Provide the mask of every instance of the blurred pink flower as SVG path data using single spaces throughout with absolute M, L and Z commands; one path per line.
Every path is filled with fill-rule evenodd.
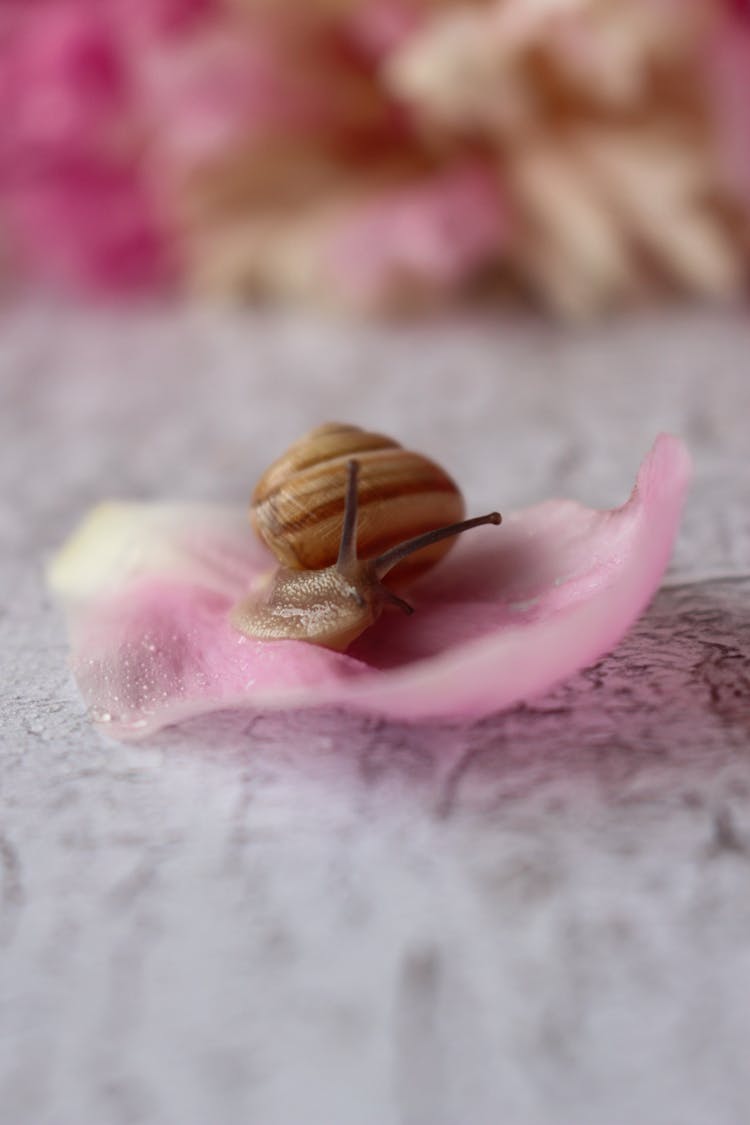
M 285 135 L 292 138 L 329 129 L 340 115 L 335 94 L 323 82 L 290 65 L 275 29 L 268 21 L 255 21 L 234 27 L 230 24 L 212 26 L 200 36 L 152 43 L 147 53 L 139 58 L 139 95 L 142 117 L 158 140 L 159 150 L 153 157 L 178 174 L 235 149 L 250 148 L 262 140 Z
M 127 106 L 127 78 L 120 52 L 115 43 L 110 22 L 89 0 L 38 0 L 17 12 L 6 33 L 0 77 L 3 117 L 3 146 L 30 155 L 89 148 L 105 141 L 114 121 Z
M 88 0 L 40 0 L 9 11 L 0 47 L 0 117 L 4 123 L 0 145 L 0 200 L 10 220 L 11 248 L 37 279 L 110 290 L 163 284 L 172 273 L 172 247 L 141 173 L 142 135 L 133 108 L 133 78 L 109 6 Z
M 436 569 L 410 588 L 414 617 L 386 614 L 343 654 L 298 641 L 257 641 L 237 632 L 230 623 L 231 609 L 275 562 L 253 536 L 244 511 L 207 505 L 105 504 L 95 509 L 52 564 L 49 582 L 68 613 L 74 675 L 93 719 L 116 738 L 136 738 L 195 715 L 228 708 L 252 709 L 341 706 L 412 719 L 447 716 L 475 718 L 533 698 L 613 648 L 643 610 L 659 584 L 675 538 L 690 473 L 688 453 L 676 438 L 661 436 L 642 465 L 633 494 L 624 506 L 602 513 L 568 501 L 550 501 L 508 516 L 500 530 L 467 536 Z
M 141 182 L 131 169 L 84 158 L 78 160 L 72 157 L 52 162 L 39 176 L 28 176 L 9 202 L 15 222 L 16 247 L 33 267 L 36 279 L 54 286 L 69 284 L 93 290 L 128 291 L 158 287 L 168 283 L 173 276 L 170 242 L 157 222 L 149 199 Z

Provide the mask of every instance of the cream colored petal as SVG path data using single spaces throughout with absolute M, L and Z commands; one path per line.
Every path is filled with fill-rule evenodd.
M 633 269 L 627 248 L 618 225 L 596 185 L 586 176 L 565 144 L 550 141 L 536 144 L 518 152 L 509 172 L 517 208 L 523 217 L 528 236 L 521 244 L 521 260 L 527 251 L 530 270 L 557 308 L 577 314 L 584 313 L 633 286 Z
M 203 233 L 194 243 L 190 269 L 190 281 L 192 289 L 203 295 L 266 296 L 289 298 L 306 298 L 318 296 L 321 282 L 320 269 L 320 248 L 328 228 L 326 209 L 296 218 L 288 214 L 252 216 Z
M 656 258 L 671 278 L 691 290 L 710 295 L 721 295 L 733 292 L 740 283 L 742 272 L 741 254 L 733 245 L 729 235 L 701 197 L 712 186 L 713 174 L 709 155 L 693 145 L 673 137 L 592 134 L 579 142 L 582 158 L 611 201 L 613 209 L 632 233 Z
M 393 54 L 384 67 L 382 80 L 389 91 L 415 108 L 426 118 L 452 128 L 481 127 L 495 133 L 517 128 L 533 114 L 536 96 L 523 77 L 515 43 L 504 37 L 502 27 L 495 27 L 491 11 L 461 8 L 440 16 Z
M 601 285 L 586 269 L 583 263 L 575 261 L 551 240 L 529 238 L 525 241 L 517 258 L 518 270 L 551 310 L 566 320 L 583 321 L 598 313 L 606 302 Z

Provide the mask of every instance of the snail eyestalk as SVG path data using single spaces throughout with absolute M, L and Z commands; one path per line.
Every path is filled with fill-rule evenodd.
M 469 519 L 428 532 L 397 545 L 374 560 L 375 573 L 379 579 L 383 577 L 403 559 L 413 553 L 444 539 L 455 536 L 472 528 L 488 524 L 498 525 L 503 521 L 499 512 L 492 512 L 485 515 Z
M 357 561 L 357 550 L 356 543 L 357 535 L 359 462 L 352 459 L 347 462 L 347 479 L 344 515 L 340 544 L 336 566 L 338 570 L 342 571 L 349 567 Z

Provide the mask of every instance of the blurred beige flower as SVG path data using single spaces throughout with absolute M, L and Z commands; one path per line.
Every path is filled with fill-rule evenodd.
M 695 0 L 507 0 L 475 7 L 457 6 L 443 12 L 387 61 L 387 85 L 416 109 L 426 135 L 433 139 L 446 134 L 480 138 L 493 149 L 503 169 L 516 228 L 508 253 L 517 276 L 557 311 L 577 317 L 668 287 L 708 296 L 724 296 L 740 285 L 746 256 L 722 197 L 722 182 L 697 67 L 700 49 L 716 18 L 716 6 Z
M 542 119 L 568 118 L 599 112 L 623 112 L 649 103 L 655 91 L 654 68 L 674 68 L 682 74 L 714 15 L 714 5 L 695 0 L 492 0 L 479 5 L 457 3 L 435 15 L 417 34 L 393 53 L 386 66 L 386 85 L 418 110 L 424 120 L 443 128 L 478 131 L 500 139 L 535 126 Z
M 560 313 L 579 317 L 627 301 L 650 295 L 655 289 L 669 287 L 711 297 L 727 296 L 740 285 L 744 254 L 721 210 L 711 203 L 718 185 L 710 152 L 653 124 L 639 128 L 605 129 L 596 126 L 580 127 L 571 135 L 541 137 L 522 146 L 506 166 L 518 212 L 518 234 L 511 254 L 518 272 Z

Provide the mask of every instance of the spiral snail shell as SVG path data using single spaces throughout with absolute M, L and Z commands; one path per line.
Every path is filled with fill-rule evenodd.
M 464 502 L 458 486 L 442 468 L 426 456 L 407 450 L 391 438 L 350 425 L 330 423 L 318 427 L 295 443 L 265 471 L 255 487 L 251 503 L 251 517 L 258 534 L 282 564 L 294 569 L 322 569 L 336 562 L 344 511 L 348 460 L 356 457 L 359 467 L 357 550 L 359 558 L 374 557 L 407 539 L 464 518 Z M 449 540 L 433 544 L 398 564 L 391 578 L 397 585 L 410 582 L 436 564 L 454 544 Z
M 263 474 L 253 494 L 251 517 L 260 536 L 280 561 L 279 567 L 231 612 L 232 625 L 248 636 L 263 640 L 303 640 L 342 651 L 379 617 L 387 604 L 412 614 L 412 607 L 381 582 L 388 573 L 402 584 L 427 570 L 448 550 L 455 535 L 483 524 L 502 522 L 497 511 L 465 521 L 463 500 L 456 484 L 438 465 L 381 435 L 368 433 L 354 426 L 327 423 L 297 442 Z

